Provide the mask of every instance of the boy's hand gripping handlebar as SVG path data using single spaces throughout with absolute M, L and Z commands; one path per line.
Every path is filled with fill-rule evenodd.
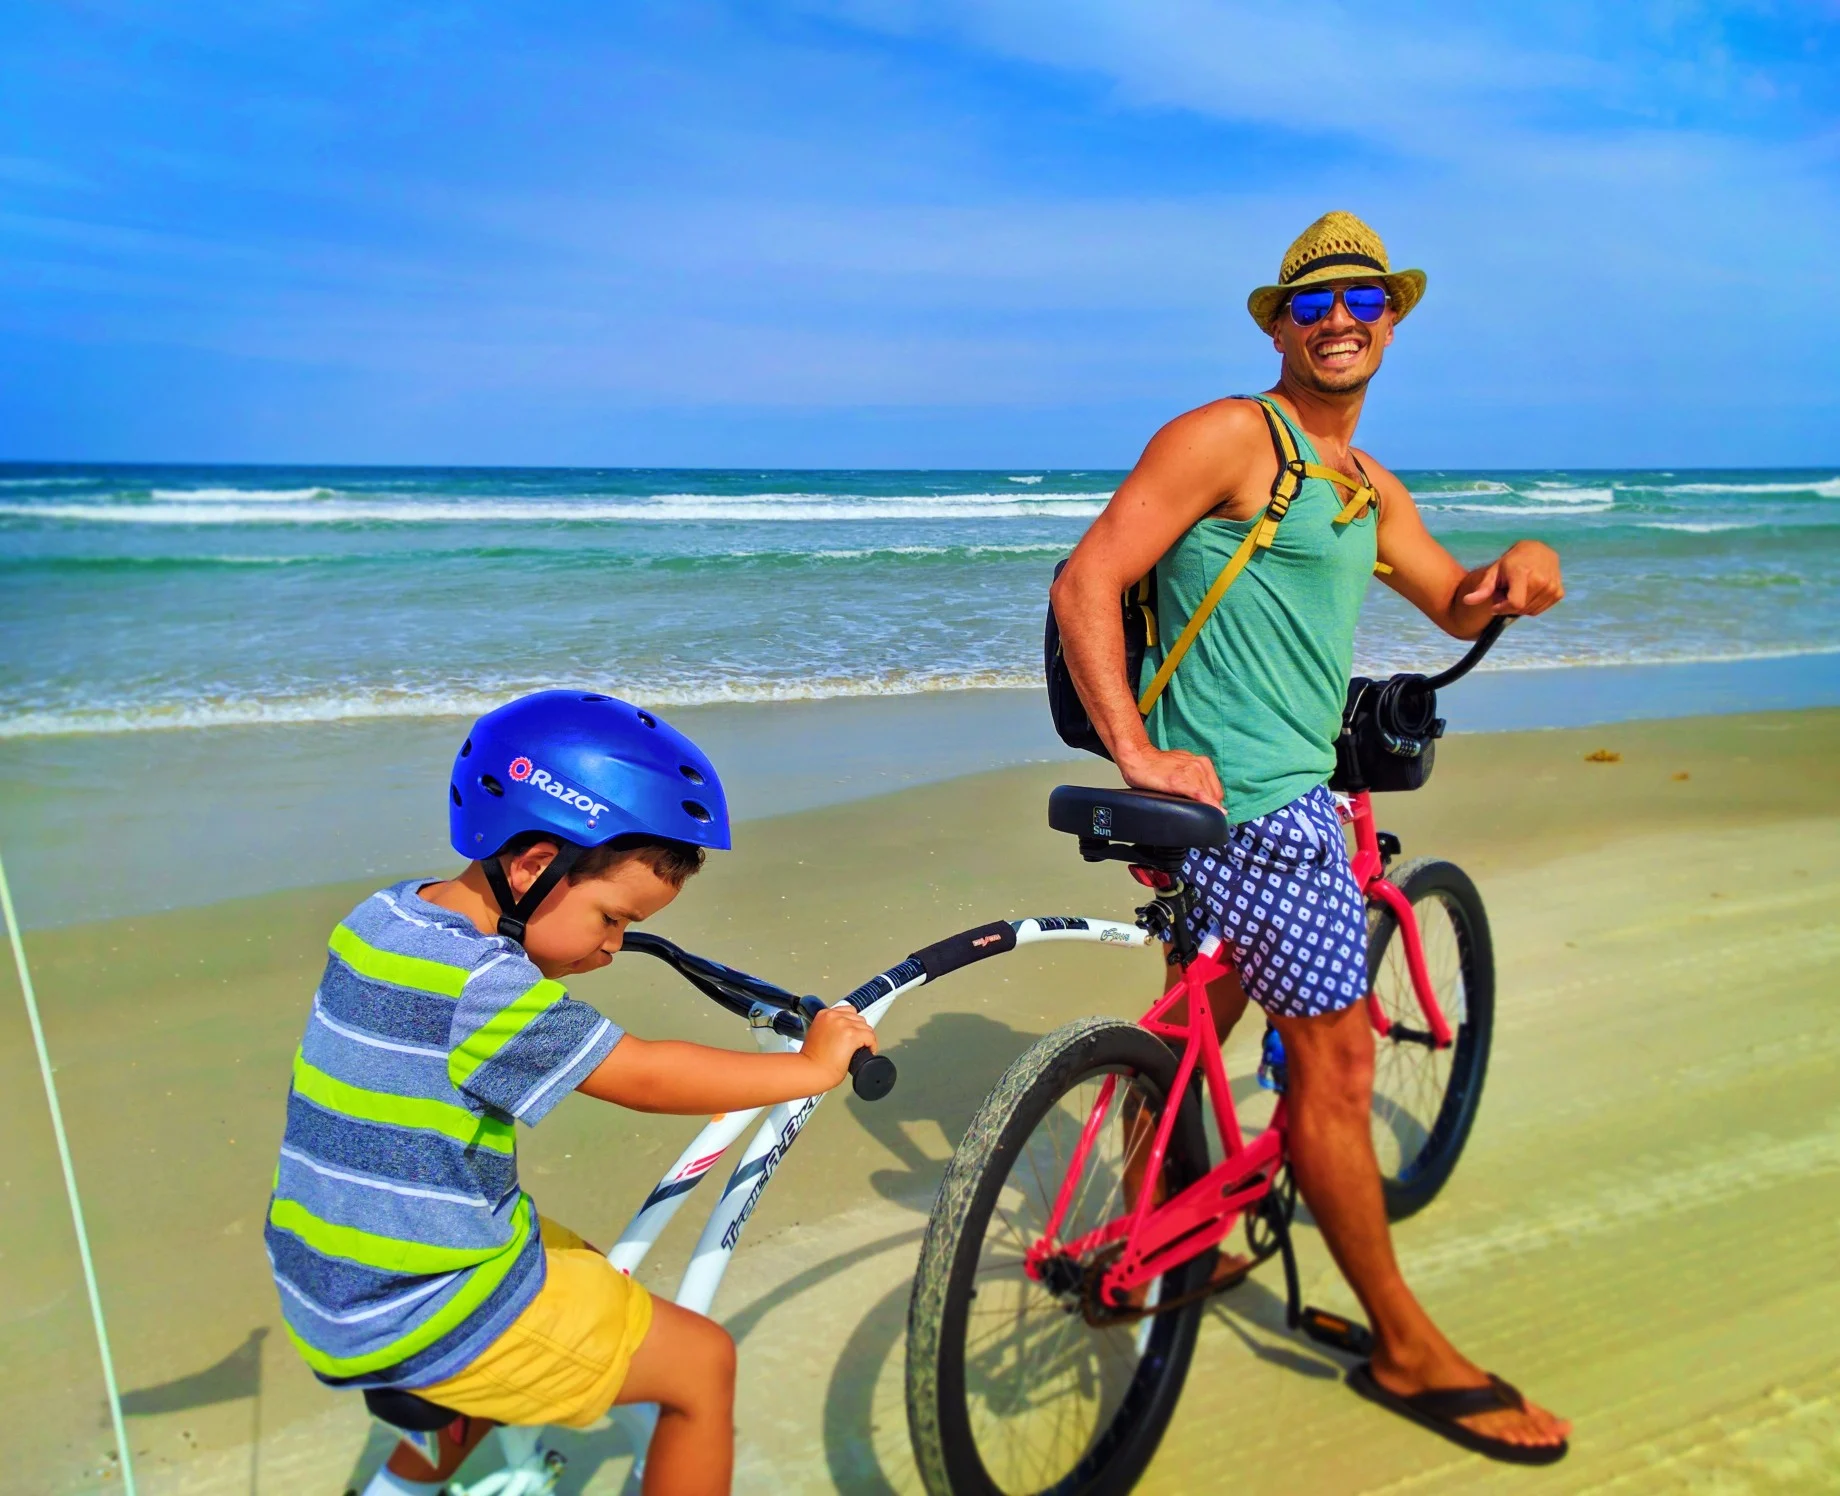
M 827 1005 L 814 995 L 801 998 L 774 984 L 683 949 L 667 939 L 645 932 L 629 931 L 625 938 L 625 949 L 662 960 L 703 993 L 739 1017 L 748 1017 L 757 1002 L 779 1010 L 783 1015 L 773 1026 L 790 1037 L 801 1037 L 804 1025 Z M 864 1100 L 878 1100 L 893 1089 L 897 1072 L 892 1061 L 862 1046 L 848 1064 L 854 1092 Z
M 848 1068 L 855 1094 L 866 1101 L 879 1100 L 891 1091 L 897 1078 L 897 1069 L 891 1059 L 875 1053 L 865 1046 L 856 1050 L 849 1062 Z M 814 995 L 799 999 L 799 1006 L 808 1022 L 828 1005 Z

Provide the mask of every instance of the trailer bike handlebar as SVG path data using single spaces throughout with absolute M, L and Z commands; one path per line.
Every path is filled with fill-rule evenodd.
M 1151 937 L 1140 927 L 1108 920 L 1069 916 L 1045 916 L 998 921 L 960 932 L 921 949 L 856 988 L 839 1002 L 862 1012 L 963 967 L 1024 945 L 1048 941 L 1077 940 L 1117 946 L 1147 946 Z M 727 1011 L 791 1040 L 803 1040 L 811 1018 L 828 1006 L 821 997 L 799 995 L 766 980 L 686 950 L 662 936 L 630 930 L 623 948 L 660 960 Z M 864 1100 L 879 1100 L 891 1091 L 898 1075 L 893 1061 L 864 1047 L 857 1050 L 849 1065 L 854 1092 Z
M 624 940 L 624 949 L 652 956 L 670 966 L 689 983 L 731 1013 L 756 1022 L 766 1008 L 766 1025 L 787 1038 L 803 1040 L 810 1021 L 827 1005 L 816 996 L 800 996 L 763 979 L 693 953 L 658 935 L 629 931 Z M 851 1056 L 849 1072 L 855 1094 L 867 1101 L 879 1100 L 892 1090 L 898 1073 L 892 1061 L 863 1045 Z

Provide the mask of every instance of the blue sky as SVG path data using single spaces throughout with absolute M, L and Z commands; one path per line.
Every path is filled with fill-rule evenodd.
M 1208 397 L 1269 384 L 1274 357 L 1242 308 L 1295 232 L 1330 206 L 1361 212 L 1431 284 L 1370 396 L 1364 443 L 1397 466 L 1778 465 L 1840 463 L 1840 4 L 1251 5 L 1222 0 L 810 0 L 806 3 L 478 4 L 13 0 L 0 31 L 0 459 L 747 465 L 1127 466 L 1159 421 Z

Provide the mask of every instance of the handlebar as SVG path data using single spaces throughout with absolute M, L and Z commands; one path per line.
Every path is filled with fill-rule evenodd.
M 628 931 L 623 940 L 623 949 L 653 956 L 669 965 L 700 991 L 737 1016 L 749 1018 L 756 1003 L 795 1013 L 799 1005 L 799 996 L 764 980 L 685 950 L 663 937 L 638 931 Z
M 1491 619 L 1472 646 L 1458 662 L 1448 669 L 1428 679 L 1425 684 L 1433 691 L 1440 690 L 1458 681 L 1476 667 L 1499 639 L 1508 625 L 1514 621 L 1515 615 L 1505 615 Z
M 700 991 L 736 1016 L 752 1018 L 757 1005 L 776 1010 L 773 1029 L 789 1038 L 802 1038 L 809 1020 L 826 1006 L 820 998 L 799 996 L 765 980 L 685 950 L 661 936 L 631 930 L 625 936 L 622 948 L 660 959 Z M 893 1062 L 863 1046 L 856 1051 L 848 1065 L 854 1092 L 865 1101 L 879 1100 L 893 1089 L 897 1074 Z
M 865 1101 L 879 1100 L 893 1089 L 897 1076 L 897 1070 L 892 1060 L 875 1052 L 865 1046 L 857 1049 L 849 1062 L 848 1069 L 855 1094 Z M 821 999 L 810 996 L 800 999 L 800 1007 L 808 1022 L 826 1007 Z

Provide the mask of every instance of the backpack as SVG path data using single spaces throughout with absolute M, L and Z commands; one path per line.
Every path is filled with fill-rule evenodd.
M 1131 586 L 1121 597 L 1125 646 L 1125 679 L 1142 715 L 1146 719 L 1206 621 L 1257 551 L 1270 548 L 1278 528 L 1306 477 L 1320 478 L 1352 492 L 1336 523 L 1356 519 L 1378 497 L 1370 482 L 1357 483 L 1338 471 L 1303 460 L 1289 426 L 1271 399 L 1257 396 L 1279 462 L 1269 501 L 1171 646 L 1150 684 L 1139 695 L 1138 688 L 1144 656 L 1158 643 L 1154 570 Z M 1076 690 L 1062 652 L 1059 627 L 1051 604 L 1047 611 L 1044 635 L 1044 667 L 1050 713 L 1058 736 L 1069 746 L 1106 758 L 1110 757 Z M 1063 558 L 1054 569 L 1057 579 L 1069 558 Z

